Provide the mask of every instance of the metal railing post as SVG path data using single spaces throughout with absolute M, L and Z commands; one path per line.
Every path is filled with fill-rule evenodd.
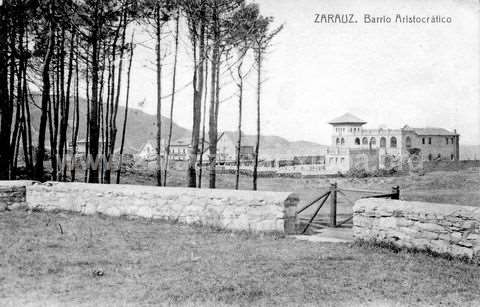
M 337 201 L 337 183 L 334 183 L 330 185 L 330 198 L 331 196 L 330 203 L 330 222 L 331 226 L 335 227 L 336 225 L 336 221 Z

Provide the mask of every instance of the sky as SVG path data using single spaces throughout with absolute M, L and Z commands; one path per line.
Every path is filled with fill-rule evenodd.
M 282 136 L 290 140 L 306 140 L 329 145 L 331 132 L 328 121 L 349 111 L 368 122 L 367 127 L 374 128 L 383 125 L 390 128 L 400 128 L 405 125 L 413 127 L 441 127 L 458 131 L 462 144 L 480 144 L 480 67 L 479 63 L 480 43 L 479 3 L 472 0 L 322 0 L 258 0 L 262 14 L 274 17 L 274 26 L 283 24 L 284 28 L 274 40 L 264 62 L 262 100 L 262 134 Z M 153 41 L 144 28 L 138 28 L 136 32 L 137 47 L 134 59 L 130 105 L 152 114 L 156 113 L 156 83 Z M 181 38 L 177 86 L 178 91 L 174 113 L 174 121 L 190 130 L 192 125 L 192 75 L 191 48 L 187 36 Z M 237 100 L 230 72 L 225 67 L 222 72 L 222 84 L 219 130 L 237 130 Z M 252 70 L 247 80 L 244 102 L 243 133 L 254 134 L 256 130 L 256 71 Z M 451 23 L 433 24 L 363 23 L 365 14 L 395 18 L 396 14 L 423 16 L 437 15 L 451 18 Z M 163 95 L 171 93 L 172 42 L 166 27 L 163 49 L 165 58 Z M 316 13 L 321 14 L 354 14 L 357 24 L 327 24 L 314 22 Z M 163 101 L 162 115 L 168 116 L 170 100 L 167 96 Z

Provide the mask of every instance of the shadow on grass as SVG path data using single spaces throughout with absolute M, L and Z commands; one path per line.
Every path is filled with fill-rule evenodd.
M 466 256 L 453 256 L 447 253 L 440 253 L 427 248 L 425 250 L 416 248 L 398 247 L 394 243 L 390 242 L 374 241 L 361 240 L 357 240 L 351 244 L 352 248 L 354 246 L 373 250 L 386 251 L 396 254 L 428 255 L 429 257 L 445 259 L 449 261 L 470 264 L 480 266 L 480 258 L 470 258 Z

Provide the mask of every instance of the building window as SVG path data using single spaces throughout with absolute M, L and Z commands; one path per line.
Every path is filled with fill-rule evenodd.
M 408 135 L 406 138 L 406 147 L 409 148 L 412 146 L 411 141 L 411 139 Z
M 376 140 L 373 136 L 370 140 L 370 144 L 371 146 L 375 146 L 376 144 Z
M 392 148 L 396 148 L 397 146 L 397 141 L 396 137 L 391 137 L 390 142 L 390 147 Z
M 338 158 L 335 158 L 335 163 L 338 164 Z
M 366 137 L 365 136 L 362 140 L 362 145 L 368 145 L 368 138 Z
M 340 144 L 340 140 L 338 137 L 336 140 L 336 145 L 338 146 Z
M 422 138 L 422 144 L 425 144 L 425 138 Z
M 344 145 L 345 143 L 345 139 L 343 138 L 341 138 L 341 145 Z
M 360 138 L 356 137 L 358 138 L 355 138 L 355 145 L 360 145 Z
M 449 144 L 449 140 L 447 136 L 446 141 L 447 146 Z
M 385 137 L 381 137 L 380 142 L 380 146 L 381 148 L 385 148 L 386 146 L 386 139 Z
M 428 155 L 428 160 L 431 161 L 433 157 L 431 153 Z
M 429 137 L 429 145 L 433 144 L 432 143 L 432 139 L 433 138 Z
M 454 160 L 454 154 L 451 154 L 451 160 Z
M 454 137 L 452 137 L 451 140 L 451 144 L 454 144 Z
M 345 158 L 342 157 L 341 160 L 341 164 L 343 164 L 345 159 Z

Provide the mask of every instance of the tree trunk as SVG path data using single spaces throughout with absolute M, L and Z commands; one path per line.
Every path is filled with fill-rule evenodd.
M 73 73 L 73 65 L 74 43 L 74 34 L 72 34 L 70 40 L 70 46 L 68 68 L 67 85 L 66 94 L 64 98 L 64 104 L 62 112 L 60 133 L 59 150 L 60 157 L 60 161 L 62 168 L 62 178 L 64 182 L 66 179 L 66 173 L 67 169 L 66 166 L 67 164 L 65 160 L 66 158 L 67 137 L 68 123 L 70 108 L 70 98 L 71 84 Z
M 157 186 L 161 186 L 162 184 L 161 156 L 161 145 L 162 119 L 161 112 L 162 108 L 161 93 L 162 92 L 161 83 L 162 66 L 161 59 L 161 15 L 160 4 L 157 4 L 156 21 L 156 54 L 157 76 L 157 113 L 156 117 L 157 121 L 157 142 L 156 155 L 157 153 L 156 162 L 156 168 Z
M 86 86 L 85 88 L 87 101 L 86 106 L 87 104 L 86 121 L 87 125 L 86 129 L 85 144 L 85 158 L 86 166 L 84 172 L 84 182 L 88 182 L 89 169 L 88 160 L 89 162 L 89 157 L 90 129 L 90 101 L 91 103 L 90 95 L 89 76 L 90 78 L 89 70 L 90 72 L 88 60 L 86 62 L 86 76 L 85 80 Z M 87 59 L 88 59 L 89 47 L 87 49 Z
M 199 57 L 195 67 L 194 80 L 193 84 L 194 88 L 193 107 L 193 122 L 191 144 L 189 155 L 187 175 L 189 187 L 196 187 L 196 169 L 197 155 L 199 147 L 200 128 L 201 116 L 201 107 L 203 87 L 204 78 L 204 74 L 205 48 L 205 8 L 203 3 L 201 10 L 199 19 L 200 27 L 200 34 L 198 38 L 199 44 Z
M 120 184 L 120 176 L 122 167 L 123 159 L 123 154 L 125 139 L 127 123 L 128 115 L 129 99 L 130 91 L 130 87 L 131 69 L 134 49 L 133 46 L 134 35 L 132 33 L 132 37 L 130 47 L 130 53 L 128 70 L 127 77 L 127 86 L 126 101 L 124 118 L 122 134 L 120 151 L 119 164 L 117 171 L 116 184 Z
M 257 134 L 256 139 L 255 156 L 253 172 L 253 190 L 257 190 L 257 182 L 258 170 L 259 156 L 260 138 L 261 128 L 260 130 L 261 118 L 260 108 L 261 98 L 261 79 L 262 57 L 262 53 L 260 49 L 257 52 L 257 60 L 256 58 L 257 64 Z
M 209 187 L 213 189 L 216 188 L 216 172 L 217 156 L 218 128 L 219 97 L 220 85 L 219 87 L 220 69 L 220 59 L 221 55 L 220 48 L 220 36 L 219 13 L 217 5 L 216 3 L 212 9 L 213 23 L 213 44 L 212 61 L 211 84 L 211 91 L 209 117 Z
M 12 108 L 8 85 L 8 29 L 8 18 L 6 13 L 7 7 L 6 3 L 0 6 L 0 121 L 1 119 L 0 128 L 0 180 L 8 179 L 8 172 L 10 161 L 10 138 L 12 119 Z
M 179 32 L 179 17 L 180 11 L 178 10 L 176 18 L 175 35 L 175 48 L 173 68 L 172 83 L 172 89 L 170 109 L 170 118 L 168 138 L 165 155 L 164 180 L 164 186 L 168 185 L 167 184 L 167 176 L 169 159 L 171 142 L 172 137 L 173 123 L 174 101 L 175 103 L 176 79 L 177 66 L 178 56 Z
M 36 154 L 36 162 L 34 174 L 34 178 L 37 180 L 42 181 L 44 180 L 44 167 L 43 163 L 45 156 L 45 135 L 46 131 L 47 119 L 50 97 L 50 64 L 52 60 L 55 36 L 55 26 L 52 19 L 50 25 L 48 43 L 47 52 L 44 59 L 44 64 L 42 70 L 42 77 L 43 85 L 42 90 L 41 113 L 39 131 L 38 148 Z M 52 1 L 50 12 L 50 16 L 53 16 L 53 3 Z
M 209 156 L 209 188 L 215 188 L 216 180 L 216 174 L 215 170 L 216 166 L 216 160 L 217 126 L 215 117 L 216 109 L 216 91 L 217 77 L 218 61 L 217 63 L 218 55 L 218 44 L 214 48 L 212 57 L 211 70 L 210 109 L 209 107 Z
M 108 149 L 106 153 L 107 161 L 108 165 L 105 171 L 105 182 L 110 184 L 111 180 L 111 176 L 112 158 L 114 154 L 115 148 L 117 131 L 116 120 L 118 112 L 119 100 L 121 89 L 121 85 L 123 66 L 124 49 L 125 42 L 127 21 L 126 20 L 127 16 L 127 11 L 124 7 L 123 11 L 123 15 L 118 26 L 119 32 L 122 28 L 122 35 L 121 44 L 119 65 L 118 70 L 117 89 L 116 90 L 114 103 L 112 103 L 112 108 L 110 116 L 110 138 L 107 142 L 107 147 Z M 116 39 L 115 42 L 116 45 Z
M 242 129 L 242 125 L 243 91 L 243 81 L 242 66 L 242 62 L 239 62 L 237 71 L 238 73 L 239 81 L 237 85 L 239 90 L 238 103 L 238 135 L 236 151 L 236 170 L 235 189 L 238 190 L 239 188 L 240 172 L 241 150 Z
M 72 154 L 71 177 L 71 181 L 73 182 L 75 181 L 76 169 L 77 165 L 76 161 L 77 143 L 79 128 L 79 119 L 80 121 L 79 114 L 79 68 L 78 49 L 75 58 L 75 96 L 74 100 L 75 104 L 74 111 L 74 121 L 72 137 Z M 78 47 L 78 38 L 76 44 Z
M 203 99 L 202 126 L 201 147 L 200 151 L 199 162 L 199 167 L 198 182 L 197 186 L 198 188 L 202 188 L 203 166 L 203 157 L 205 150 L 205 142 L 206 120 L 206 111 L 207 97 L 208 85 L 207 87 L 208 81 L 208 61 L 205 61 L 205 69 L 204 94 Z
M 99 17 L 96 17 L 95 23 L 91 38 L 92 46 L 91 72 L 92 76 L 90 118 L 90 130 L 89 155 L 88 159 L 91 159 L 89 166 L 89 183 L 98 183 L 99 179 L 98 164 L 99 142 L 98 105 L 98 93 L 99 71 L 99 49 L 98 45 L 99 39 L 99 26 L 98 21 Z

